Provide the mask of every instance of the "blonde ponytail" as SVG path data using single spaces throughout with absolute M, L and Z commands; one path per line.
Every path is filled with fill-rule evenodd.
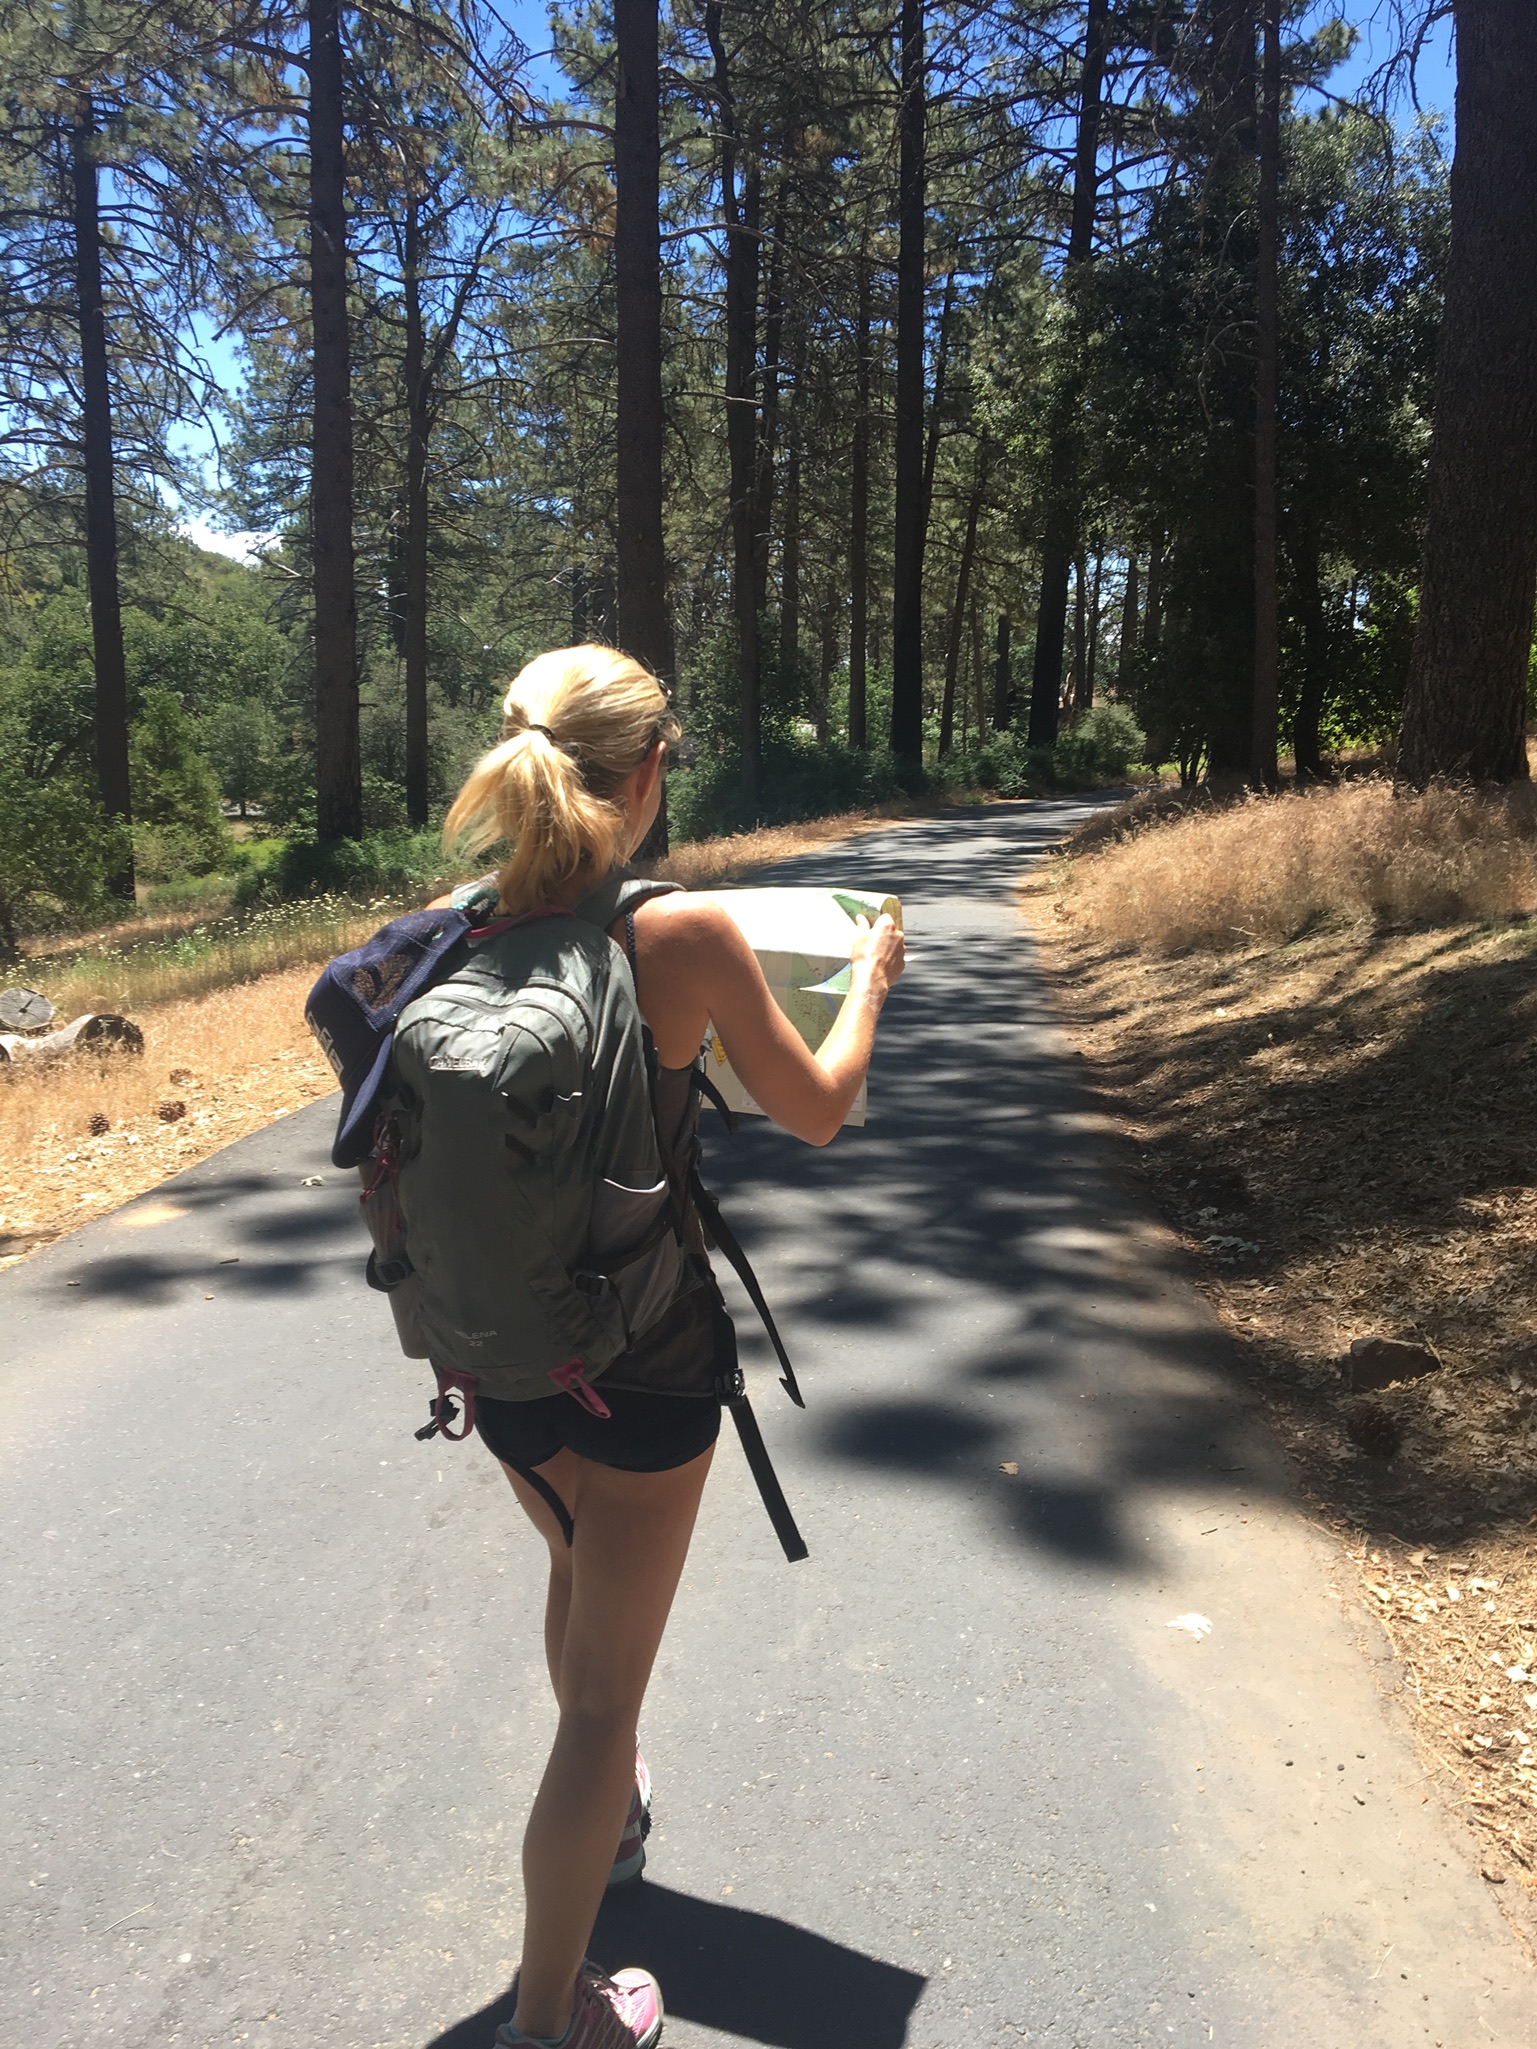
M 586 645 L 544 653 L 523 667 L 504 698 L 501 741 L 476 763 L 445 818 L 444 843 L 472 853 L 504 840 L 512 852 L 498 876 L 501 908 L 511 915 L 539 908 L 581 873 L 596 883 L 627 856 L 630 824 L 616 792 L 659 739 L 674 743 L 679 730 L 662 686 L 641 664 L 609 647 Z

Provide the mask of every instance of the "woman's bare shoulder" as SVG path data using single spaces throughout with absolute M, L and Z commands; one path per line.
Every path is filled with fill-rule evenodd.
M 706 892 L 682 891 L 650 899 L 636 912 L 637 928 L 651 944 L 665 946 L 669 951 L 736 950 L 734 942 L 740 941 L 739 928 L 716 898 Z

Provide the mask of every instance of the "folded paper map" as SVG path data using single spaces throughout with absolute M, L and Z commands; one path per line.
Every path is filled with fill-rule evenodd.
M 902 924 L 900 899 L 861 892 L 798 887 L 772 887 L 709 892 L 734 919 L 757 957 L 774 998 L 812 1052 L 825 1040 L 849 987 L 853 941 L 861 916 L 873 922 L 885 912 Z M 732 1111 L 765 1114 L 744 1088 L 712 1023 L 707 1039 L 706 1073 Z M 866 1121 L 867 1091 L 863 1085 L 844 1122 L 859 1127 Z

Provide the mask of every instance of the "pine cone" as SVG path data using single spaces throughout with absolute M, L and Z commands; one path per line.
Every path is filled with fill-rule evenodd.
M 186 1114 L 186 1104 L 180 1100 L 168 1100 L 160 1103 L 157 1110 L 158 1119 L 165 1123 L 172 1123 L 179 1120 Z
M 1392 1458 L 1402 1446 L 1405 1433 L 1401 1420 L 1381 1402 L 1369 1399 L 1359 1399 L 1348 1404 L 1344 1412 L 1345 1429 L 1350 1440 L 1368 1455 L 1386 1460 Z

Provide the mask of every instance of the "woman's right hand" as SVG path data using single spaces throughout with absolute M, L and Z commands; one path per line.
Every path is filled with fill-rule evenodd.
M 902 930 L 888 913 L 882 913 L 873 926 L 865 916 L 858 918 L 856 935 L 853 941 L 851 987 L 861 986 L 881 1000 L 905 970 L 905 938 Z

